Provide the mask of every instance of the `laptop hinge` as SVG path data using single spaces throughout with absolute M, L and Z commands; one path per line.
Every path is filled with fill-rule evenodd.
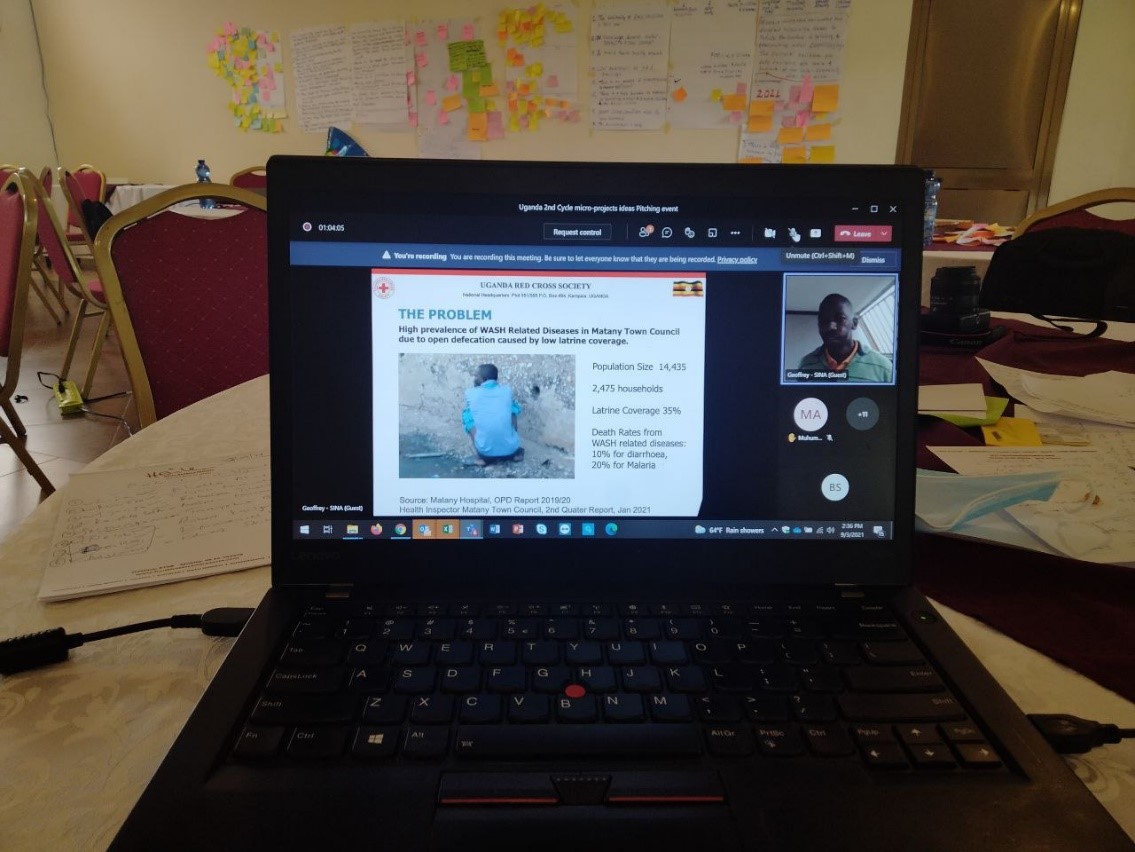
M 334 584 L 327 587 L 325 594 L 325 599 L 340 600 L 348 599 L 354 586 L 351 584 Z
M 836 584 L 837 590 L 840 598 L 848 599 L 865 597 L 865 593 L 861 587 L 855 584 Z

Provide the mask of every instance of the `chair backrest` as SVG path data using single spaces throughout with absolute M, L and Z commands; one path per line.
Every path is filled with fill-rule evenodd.
M 55 171 L 55 181 L 64 197 L 68 211 L 68 227 L 75 227 L 81 237 L 81 241 L 88 246 L 93 254 L 93 240 L 88 230 L 82 211 L 82 202 L 88 199 L 81 183 L 74 174 L 62 167 L 57 167 Z
M 1032 214 L 1018 224 L 1015 235 L 1047 229 L 1068 227 L 1113 230 L 1135 235 L 1135 218 L 1115 219 L 1099 216 L 1090 212 L 1089 208 L 1115 203 L 1135 203 L 1135 187 L 1119 187 L 1086 193 L 1049 206 Z
M 142 427 L 201 399 L 268 372 L 267 303 L 266 199 L 250 191 L 222 184 L 190 184 L 165 191 L 112 217 L 99 231 L 95 243 L 95 262 L 122 347 Z M 206 211 L 198 205 L 176 207 L 205 197 L 233 207 Z
M 24 322 L 35 241 L 37 205 L 34 195 L 29 193 L 22 176 L 17 172 L 10 175 L 0 188 L 0 355 L 7 359 L 5 379 L 0 386 L 0 400 L 7 400 L 18 381 Z
M 91 293 L 85 283 L 85 278 L 71 248 L 53 205 L 39 180 L 28 169 L 21 169 L 20 173 L 26 185 L 35 196 L 38 210 L 36 234 L 39 244 L 51 265 L 51 271 L 77 296 L 88 300 L 101 307 L 101 300 Z
M 230 179 L 229 183 L 234 186 L 249 189 L 265 189 L 267 185 L 267 178 L 266 169 L 262 166 L 257 166 L 244 169 L 234 173 Z
M 20 169 L 20 166 L 13 164 L 5 163 L 0 165 L 0 184 L 4 183 L 11 175 Z
M 75 169 L 73 173 L 83 190 L 86 198 L 94 201 L 105 202 L 107 185 L 105 173 L 90 164 L 82 164 Z
M 41 171 L 39 177 L 40 184 L 47 196 L 51 197 L 53 192 L 54 176 L 54 169 L 50 166 L 44 166 Z

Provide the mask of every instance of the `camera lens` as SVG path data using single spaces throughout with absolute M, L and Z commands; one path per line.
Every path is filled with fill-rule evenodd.
M 929 313 L 939 313 L 955 315 L 969 314 L 977 311 L 981 281 L 974 266 L 950 266 L 938 268 L 931 281 Z

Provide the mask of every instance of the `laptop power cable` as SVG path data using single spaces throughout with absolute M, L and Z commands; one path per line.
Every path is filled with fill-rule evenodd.
M 1089 720 L 1066 714 L 1029 714 L 1028 718 L 1055 750 L 1058 754 L 1083 754 L 1101 745 L 1119 743 L 1122 739 L 1135 738 L 1135 729 L 1131 728 L 1123 729 L 1114 724 L 1107 724 Z
M 16 637 L 0 641 L 0 674 L 8 675 L 67 660 L 71 649 L 93 641 L 164 627 L 177 628 L 199 628 L 207 636 L 233 637 L 237 636 L 254 611 L 250 608 L 214 608 L 201 614 L 174 615 L 169 618 L 147 621 L 94 632 L 69 634 L 61 627 Z

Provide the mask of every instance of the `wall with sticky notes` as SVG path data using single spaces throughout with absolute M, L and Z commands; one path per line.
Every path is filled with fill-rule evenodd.
M 113 178 L 158 183 L 191 182 L 196 159 L 206 158 L 216 179 L 264 161 L 273 153 L 324 154 L 327 124 L 348 131 L 373 157 L 468 156 L 495 159 L 734 162 L 744 158 L 738 139 L 758 139 L 783 162 L 894 162 L 911 14 L 911 0 L 850 0 L 838 79 L 805 75 L 787 91 L 763 92 L 745 82 L 743 38 L 731 39 L 708 57 L 697 46 L 719 36 L 694 16 L 694 10 L 740 8 L 723 0 L 643 0 L 641 13 L 626 16 L 627 0 L 568 0 L 531 5 L 481 0 L 419 0 L 411 7 L 393 0 L 345 0 L 331 6 L 288 0 L 200 0 L 192 4 L 162 4 L 141 0 L 29 0 L 36 13 L 50 116 L 60 163 L 95 162 Z M 662 87 L 619 66 L 620 38 L 664 47 Z M 1114 147 L 1112 127 L 1127 127 L 1117 138 L 1131 142 L 1130 103 L 1088 119 L 1096 143 Z M 1114 40 L 1127 10 L 1086 3 L 1082 25 Z M 1085 191 L 1070 172 L 1087 164 L 1058 150 L 1053 186 Z M 676 68 L 710 69 L 741 81 L 704 90 L 704 81 L 677 79 Z M 36 165 L 56 162 L 47 134 L 37 134 L 25 159 Z M 1135 58 L 1111 48 L 1106 61 L 1120 63 L 1129 81 Z M 664 108 L 629 109 L 645 93 L 657 94 Z M 791 0 L 753 0 L 752 7 L 795 7 Z M 401 90 L 411 103 L 392 111 L 389 94 Z M 0 127 L 0 159 L 4 159 L 9 132 Z M 344 90 L 341 77 L 368 81 Z M 1077 108 L 1069 102 L 1065 125 Z

